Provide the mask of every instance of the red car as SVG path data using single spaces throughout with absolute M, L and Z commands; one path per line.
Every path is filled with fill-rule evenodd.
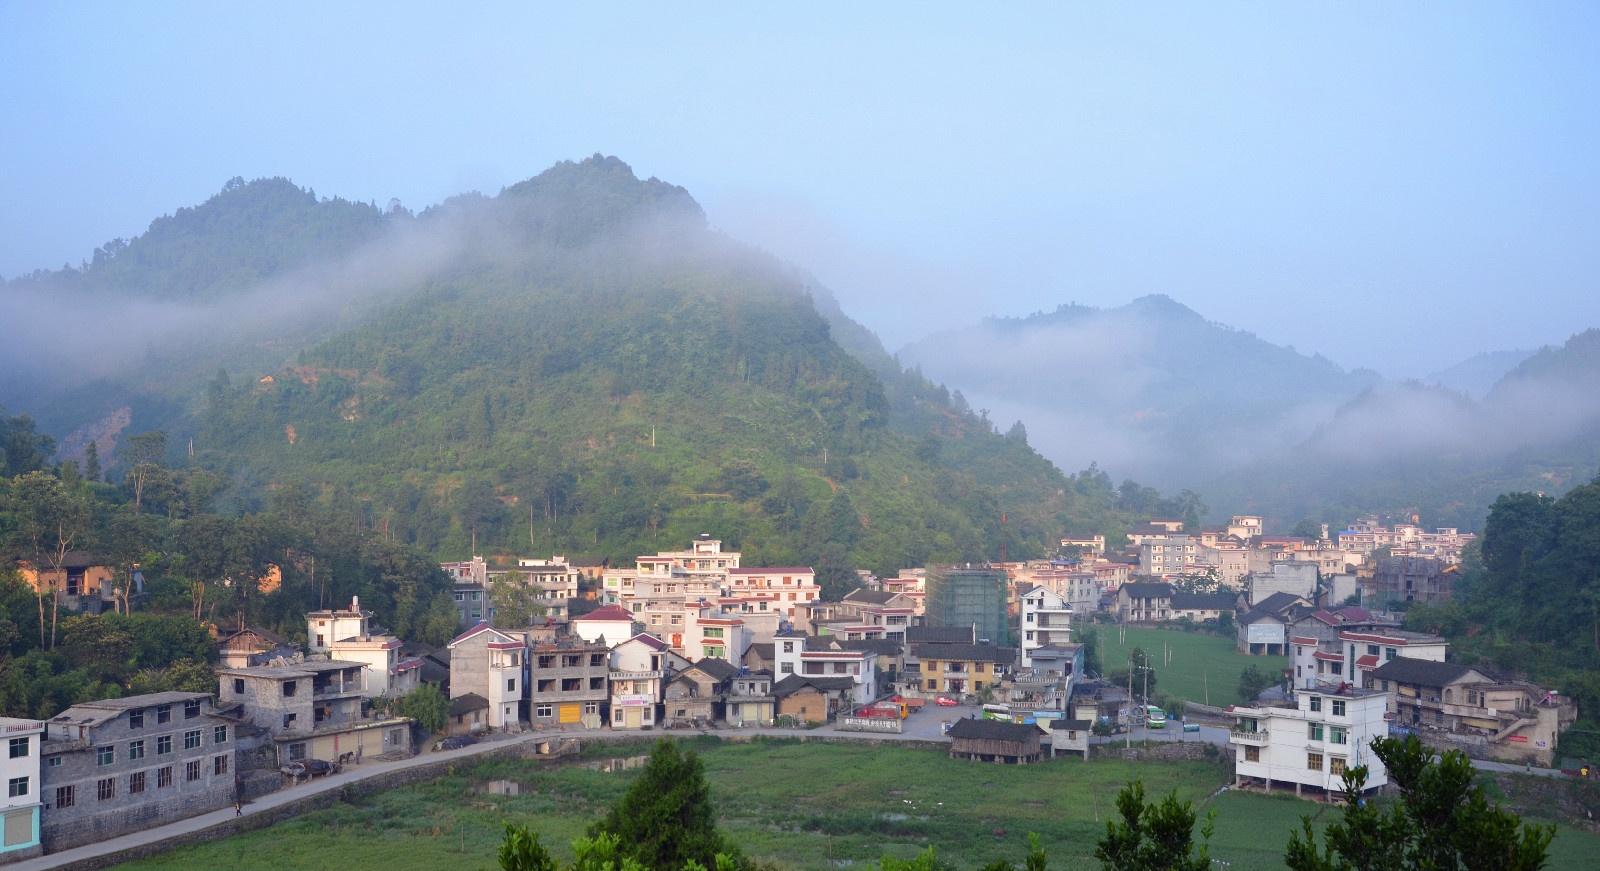
M 947 696 L 939 696 L 936 700 L 936 705 L 943 707 L 953 707 L 958 706 L 958 701 Z

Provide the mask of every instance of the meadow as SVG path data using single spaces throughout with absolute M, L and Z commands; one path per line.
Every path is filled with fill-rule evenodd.
M 1188 632 L 1177 629 L 1126 627 L 1124 639 L 1119 640 L 1119 626 L 1101 625 L 1096 627 L 1100 660 L 1105 673 L 1125 672 L 1133 648 L 1141 648 L 1149 655 L 1158 682 L 1151 692 L 1152 697 L 1166 695 L 1185 700 L 1220 706 L 1245 701 L 1238 692 L 1240 674 L 1252 664 L 1272 674 L 1289 666 L 1287 657 L 1249 656 L 1236 652 L 1233 639 L 1198 631 Z
M 1303 813 L 1317 815 L 1318 826 L 1337 811 L 1291 798 L 1216 791 L 1230 776 L 1219 762 L 1139 763 L 1117 760 L 1057 760 L 1034 766 L 1013 767 L 967 763 L 925 749 L 767 740 L 735 744 L 713 738 L 687 742 L 702 755 L 722 828 L 746 853 L 786 868 L 872 867 L 882 855 L 910 856 L 930 845 L 959 868 L 974 868 L 999 857 L 1020 863 L 1029 831 L 1039 833 L 1053 868 L 1095 867 L 1092 855 L 1118 791 L 1130 779 L 1142 778 L 1150 794 L 1173 792 L 1217 813 L 1212 855 L 1240 871 L 1279 868 L 1288 833 Z M 238 871 L 287 871 L 333 867 L 418 869 L 422 871 L 493 871 L 496 849 L 506 822 L 532 825 L 562 858 L 570 858 L 567 844 L 624 792 L 634 772 L 602 770 L 603 761 L 593 758 L 570 763 L 484 762 L 438 780 L 373 795 L 257 831 L 120 866 L 127 871 L 216 868 Z M 1585 868 L 1600 843 L 1596 836 L 1569 832 L 1558 837 L 1552 869 Z M 648 749 L 642 745 L 607 745 L 599 754 L 638 754 Z

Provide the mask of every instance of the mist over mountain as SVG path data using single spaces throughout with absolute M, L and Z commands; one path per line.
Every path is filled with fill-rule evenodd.
M 1425 376 L 1422 381 L 1427 384 L 1433 384 L 1462 393 L 1474 399 L 1480 399 L 1504 376 L 1536 352 L 1517 349 L 1478 353 L 1450 366 Z
M 1496 495 L 1514 488 L 1560 492 L 1591 477 L 1600 466 L 1600 392 L 1589 386 L 1600 381 L 1600 331 L 1587 330 L 1557 348 L 1478 355 L 1428 381 L 1388 381 L 1366 371 L 1347 372 L 1321 357 L 1305 355 L 1210 321 L 1167 297 L 1157 295 L 1104 311 L 1075 305 L 1025 318 L 987 320 L 972 329 L 939 334 L 904 348 L 900 358 L 935 379 L 961 386 L 966 399 L 996 421 L 1025 420 L 1031 443 L 1059 464 L 1073 468 L 1092 461 L 1165 488 L 1190 487 L 1200 491 L 1214 510 L 1264 513 L 1282 528 L 1306 518 L 1338 523 L 1368 511 L 1419 510 L 1433 522 L 1476 528 Z
M 1077 468 L 1091 463 L 1172 488 L 1197 484 L 1306 438 L 1341 405 L 1379 381 L 1375 372 L 1347 372 L 1321 356 L 1308 356 L 1211 321 L 1167 296 L 1146 296 L 1119 308 L 1099 309 L 1072 304 L 1024 318 L 991 318 L 969 329 L 937 334 L 903 348 L 899 358 L 936 380 L 959 386 L 968 402 L 1002 424 L 1023 419 L 1033 444 L 1063 467 Z
M 1038 554 L 1064 529 L 1113 532 L 1130 522 L 1104 474 L 1065 475 L 1017 434 L 1003 436 L 939 385 L 903 369 L 803 271 L 713 231 L 688 191 L 655 179 L 638 179 L 620 159 L 597 157 L 552 168 L 493 196 L 467 193 L 421 211 L 321 198 L 282 179 L 235 181 L 206 202 L 157 220 L 140 238 L 107 244 L 80 268 L 35 273 L 0 285 L 0 317 L 57 326 L 5 347 L 0 384 L 0 405 L 41 418 L 72 457 L 91 438 L 110 463 L 126 435 L 155 428 L 172 433 L 173 462 L 203 465 L 228 481 L 215 504 L 249 509 L 286 487 L 345 508 L 375 530 L 440 554 L 464 554 L 474 539 L 486 550 L 550 550 L 625 557 L 711 531 L 747 548 L 753 561 L 815 563 L 836 581 L 855 565 L 887 571 L 924 562 Z

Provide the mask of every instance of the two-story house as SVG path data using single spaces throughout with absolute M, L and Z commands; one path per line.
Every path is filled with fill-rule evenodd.
M 0 864 L 38 855 L 42 852 L 40 837 L 41 807 L 41 750 L 45 726 L 42 721 L 4 717 L 0 717 L 0 741 L 4 742 L 7 753 L 0 757 L 0 781 L 7 783 L 7 795 L 0 800 Z
M 824 640 L 802 635 L 779 635 L 774 639 L 776 672 L 775 676 L 779 681 L 791 675 L 808 678 L 849 678 L 852 683 L 849 702 L 856 705 L 863 705 L 876 700 L 879 695 L 877 675 L 878 667 L 878 653 L 873 650 L 857 650 L 841 649 Z
M 610 706 L 611 728 L 616 729 L 635 729 L 654 728 L 660 721 L 658 709 L 664 684 L 674 673 L 672 650 L 664 641 L 646 633 L 640 633 L 611 648 L 609 662 Z
M 773 677 L 770 671 L 742 668 L 730 679 L 725 706 L 725 721 L 730 727 L 771 726 L 776 716 Z
M 207 693 L 164 692 L 73 705 L 47 722 L 44 745 L 40 748 L 43 809 L 40 836 L 44 848 L 51 852 L 147 829 L 228 806 L 235 799 L 235 738 L 231 722 L 215 715 L 212 697 Z
M 723 721 L 730 680 L 739 673 L 739 668 L 724 660 L 715 658 L 704 658 L 673 675 L 664 688 L 664 723 L 668 726 L 705 726 Z
M 1560 733 L 1576 721 L 1577 709 L 1572 700 L 1527 682 L 1501 678 L 1485 670 L 1454 663 L 1399 657 L 1384 662 L 1366 674 L 1369 688 L 1387 694 L 1396 727 L 1416 732 L 1427 743 L 1446 748 L 1475 749 L 1502 761 L 1534 763 L 1544 766 L 1552 764 Z
M 913 643 L 912 651 L 919 665 L 922 690 L 929 694 L 939 693 L 956 695 L 981 693 L 997 684 L 1003 676 L 1006 668 L 1016 661 L 1016 653 L 1014 649 L 985 644 L 965 644 Z
M 1343 775 L 1349 767 L 1368 766 L 1366 789 L 1372 791 L 1388 783 L 1385 765 L 1371 750 L 1372 739 L 1388 736 L 1387 701 L 1383 692 L 1347 686 L 1298 691 L 1290 702 L 1283 705 L 1234 706 L 1229 712 L 1237 718 L 1229 739 L 1235 750 L 1236 788 L 1256 784 L 1268 789 L 1292 786 L 1297 796 L 1309 787 L 1322 797 L 1338 794 L 1343 788 Z

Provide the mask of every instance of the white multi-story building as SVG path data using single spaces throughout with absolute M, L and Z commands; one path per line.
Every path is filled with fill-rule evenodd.
M 1297 691 L 1292 702 L 1283 705 L 1235 706 L 1229 711 L 1237 720 L 1229 736 L 1235 752 L 1236 788 L 1252 784 L 1270 788 L 1292 786 L 1298 796 L 1308 787 L 1322 794 L 1336 794 L 1343 789 L 1342 775 L 1349 768 L 1366 765 L 1368 774 L 1364 787 L 1371 791 L 1388 783 L 1386 768 L 1370 748 L 1372 739 L 1387 736 L 1387 693 L 1344 685 Z
M 727 571 L 725 585 L 725 595 L 736 599 L 748 597 L 757 601 L 770 601 L 772 606 L 792 621 L 797 606 L 820 599 L 820 586 L 816 583 L 814 570 L 809 567 L 771 567 L 767 568 L 734 568 Z
M 1175 533 L 1163 536 L 1152 536 L 1139 545 L 1140 574 L 1157 577 L 1182 574 L 1195 568 L 1197 564 L 1198 549 L 1195 540 L 1188 535 Z
M 878 697 L 877 674 L 877 653 L 865 650 L 843 650 L 808 646 L 809 636 L 799 635 L 788 636 L 780 635 L 774 639 L 775 680 L 779 680 L 792 674 L 808 677 L 849 677 L 853 682 L 852 702 L 858 705 L 870 703 Z
M 1064 647 L 1071 643 L 1070 632 L 1073 610 L 1072 606 L 1059 595 L 1047 588 L 1036 586 L 1021 594 L 1019 598 L 1020 630 L 1020 667 L 1027 670 L 1033 668 L 1032 653 L 1042 647 Z
M 1448 653 L 1448 641 L 1443 637 L 1394 628 L 1368 627 L 1340 631 L 1336 641 L 1321 641 L 1317 638 L 1298 636 L 1291 639 L 1294 684 L 1298 689 L 1343 683 L 1359 686 L 1369 685 L 1368 674 L 1386 662 L 1400 657 L 1444 663 Z
M 36 855 L 41 852 L 40 828 L 41 794 L 41 743 L 44 739 L 45 724 L 40 721 L 5 717 L 0 719 L 0 737 L 6 745 L 7 753 L 0 757 L 0 781 L 7 783 L 7 795 L 0 798 L 0 864 Z
M 367 635 L 371 613 L 360 610 L 358 597 L 353 596 L 349 608 L 320 610 L 307 613 L 307 647 L 310 652 L 326 654 L 330 652 L 332 642 Z

